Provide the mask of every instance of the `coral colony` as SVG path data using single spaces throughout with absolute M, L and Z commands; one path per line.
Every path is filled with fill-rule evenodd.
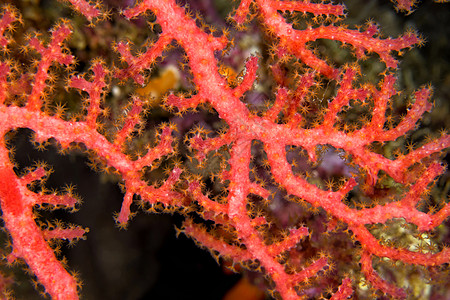
M 81 276 L 74 274 L 58 256 L 59 240 L 75 241 L 89 236 L 86 228 L 51 220 L 41 221 L 40 210 L 50 208 L 76 210 L 80 201 L 69 186 L 65 192 L 52 192 L 44 186 L 51 169 L 44 162 L 19 173 L 15 163 L 12 136 L 20 127 L 32 130 L 33 144 L 40 149 L 54 143 L 64 153 L 82 149 L 95 161 L 97 170 L 117 175 L 124 193 L 122 206 L 115 219 L 119 227 L 126 227 L 136 209 L 181 214 L 185 220 L 179 232 L 188 236 L 222 262 L 237 270 L 257 272 L 266 279 L 267 292 L 280 299 L 379 297 L 406 298 L 413 293 L 411 283 L 385 270 L 398 266 L 412 267 L 446 278 L 450 256 L 449 244 L 435 232 L 444 230 L 450 214 L 450 206 L 445 196 L 435 197 L 433 191 L 447 168 L 441 160 L 450 144 L 450 138 L 443 129 L 440 135 L 409 142 L 406 137 L 419 128 L 420 119 L 433 108 L 431 87 L 421 87 L 408 97 L 399 96 L 397 73 L 400 55 L 410 48 L 423 45 L 423 39 L 412 29 L 394 38 L 384 37 L 375 23 L 369 22 L 362 26 L 345 25 L 346 9 L 344 5 L 323 1 L 243 0 L 230 4 L 235 8 L 216 30 L 199 15 L 194 16 L 188 5 L 171 0 L 142 0 L 120 11 L 108 10 L 106 2 L 90 3 L 83 0 L 68 0 L 66 4 L 83 16 L 87 26 L 97 26 L 115 14 L 134 27 L 137 23 L 154 36 L 144 44 L 135 45 L 123 35 L 110 46 L 117 61 L 99 57 L 89 62 L 85 72 L 77 72 L 78 59 L 67 45 L 73 32 L 73 22 L 62 18 L 47 34 L 32 33 L 20 44 L 15 34 L 23 24 L 21 13 L 11 5 L 3 6 L 0 16 L 0 130 L 0 199 L 4 230 L 9 234 L 10 244 L 3 260 L 5 264 L 22 263 L 35 278 L 39 289 L 53 299 L 77 299 L 82 295 Z M 156 142 L 144 141 L 153 105 L 165 110 L 170 117 L 156 128 Z M 111 96 L 119 86 L 129 88 L 128 103 L 119 116 L 112 112 Z M 238 43 L 246 35 L 258 35 L 268 42 L 265 50 L 256 54 Z M 337 63 L 324 45 L 342 48 L 349 54 L 347 63 Z M 54 101 L 62 83 L 78 109 Z M 370 60 L 382 67 L 372 79 L 366 74 L 363 63 Z M 202 125 L 200 113 L 217 115 L 214 125 Z M 398 1 L 397 9 L 411 12 L 414 3 Z M 149 171 L 161 169 L 163 176 L 157 181 L 148 178 Z M 404 111 L 399 113 L 394 104 L 406 102 Z M 399 232 L 415 241 L 407 243 L 399 237 Z M 448 294 L 445 283 L 438 293 Z M 18 61 L 29 57 L 29 66 Z M 5 275 L 1 286 L 8 285 Z M 160 67 L 159 75 L 151 71 Z

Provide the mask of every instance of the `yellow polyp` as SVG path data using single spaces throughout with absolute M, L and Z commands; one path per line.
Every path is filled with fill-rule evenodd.
M 238 81 L 237 80 L 238 75 L 236 71 L 232 68 L 229 66 L 224 65 L 220 65 L 218 71 L 220 75 L 226 78 L 228 85 L 233 86 L 235 86 L 236 85 Z
M 180 76 L 179 72 L 177 68 L 173 66 L 169 66 L 163 70 L 159 76 L 150 80 L 146 86 L 138 89 L 136 91 L 139 95 L 152 98 L 156 105 L 161 101 L 163 95 L 167 92 L 172 89 L 176 89 L 180 84 Z

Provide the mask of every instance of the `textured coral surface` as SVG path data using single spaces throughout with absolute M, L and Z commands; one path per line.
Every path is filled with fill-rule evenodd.
M 395 1 L 396 9 L 408 15 L 396 20 L 391 5 L 349 1 L 348 5 L 316 1 L 242 0 L 232 4 L 227 2 L 158 0 L 89 2 L 72 0 L 62 3 L 51 1 L 32 2 L 20 1 L 2 6 L 0 19 L 0 197 L 4 234 L 1 286 L 4 297 L 35 298 L 25 282 L 32 281 L 36 290 L 55 299 L 160 299 L 231 299 L 250 292 L 256 300 L 267 296 L 282 299 L 370 299 L 374 298 L 443 299 L 449 298 L 449 179 L 444 160 L 448 147 L 449 68 L 445 56 L 438 60 L 431 49 L 430 65 L 423 62 L 427 49 L 424 45 L 428 37 L 414 28 L 427 23 L 430 14 L 439 21 L 443 4 L 429 3 L 422 15 L 417 3 Z M 187 237 L 209 252 L 222 268 L 211 275 L 213 262 L 209 254 L 204 262 Z M 441 31 L 435 29 L 428 43 L 446 45 L 445 25 Z M 242 274 L 244 278 L 231 290 L 237 278 L 226 274 L 225 268 Z M 247 291 L 239 296 L 229 296 L 242 285 Z M 379 20 L 389 31 L 368 18 L 383 15 Z M 428 80 L 435 80 L 439 89 L 434 92 Z M 77 242 L 76 249 L 66 249 Z

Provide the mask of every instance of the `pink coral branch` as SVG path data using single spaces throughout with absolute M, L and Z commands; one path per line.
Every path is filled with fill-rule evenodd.
M 50 247 L 45 240 L 45 235 L 34 221 L 33 211 L 32 213 L 33 204 L 39 201 L 29 201 L 32 195 L 15 175 L 10 165 L 3 165 L 0 169 L 0 200 L 2 211 L 2 217 L 6 227 L 12 239 L 13 243 L 15 257 L 23 259 L 28 265 L 31 270 L 36 276 L 41 284 L 46 288 L 46 292 L 50 294 L 54 299 L 78 299 L 77 284 L 76 280 L 67 272 L 58 260 Z M 3 142 L 0 148 L 0 158 L 4 162 L 9 161 L 8 154 Z
M 330 299 L 331 300 L 343 300 L 347 299 L 352 295 L 353 291 L 352 286 L 351 288 L 352 283 L 351 279 L 347 278 L 345 278 L 342 282 L 342 283 L 338 290 Z
M 365 276 L 367 281 L 378 289 L 384 292 L 397 298 L 405 299 L 407 295 L 404 289 L 402 289 L 395 286 L 395 285 L 391 284 L 380 277 L 374 270 L 372 266 L 372 255 L 364 250 L 361 255 L 361 260 L 362 270 Z
M 283 3 L 279 1 L 257 0 L 256 4 L 262 15 L 265 24 L 271 32 L 279 38 L 280 42 L 280 46 L 309 66 L 328 77 L 334 78 L 339 72 L 323 60 L 319 58 L 307 47 L 307 43 L 319 39 L 324 39 L 337 40 L 352 45 L 358 58 L 362 57 L 365 51 L 377 53 L 384 62 L 388 68 L 397 68 L 397 60 L 392 57 L 392 51 L 397 51 L 422 43 L 415 33 L 409 32 L 402 36 L 395 39 L 387 39 L 383 40 L 376 37 L 378 30 L 375 25 L 369 25 L 365 31 L 359 31 L 347 29 L 341 26 L 330 25 L 330 26 L 309 27 L 303 30 L 295 30 L 291 25 L 286 23 L 276 10 L 281 9 L 292 11 L 306 12 L 310 11 L 316 14 L 331 14 L 336 16 L 340 16 L 343 10 L 337 5 L 333 5 L 335 9 L 328 9 L 326 4 L 317 4 L 314 6 L 306 4 L 293 4 L 290 2 L 282 8 L 278 7 Z M 317 9 L 318 5 L 326 9 Z M 309 6 L 309 10 L 304 8 Z
M 32 38 L 29 42 L 30 47 L 35 50 L 41 55 L 41 59 L 37 67 L 37 71 L 35 77 L 34 76 L 33 88 L 27 102 L 27 107 L 31 110 L 40 109 L 45 98 L 45 90 L 47 86 L 47 81 L 49 78 L 48 70 L 51 65 L 56 62 L 63 65 L 70 65 L 74 63 L 74 59 L 72 55 L 66 53 L 62 47 L 62 43 L 68 38 L 71 33 L 70 25 L 62 23 L 52 29 L 52 36 L 51 41 L 47 47 L 43 45 L 41 41 L 36 37 Z
M 101 16 L 105 14 L 100 10 L 100 6 L 97 2 L 97 4 L 90 3 L 92 2 L 88 0 L 66 0 L 64 1 L 70 2 L 73 7 L 73 9 L 81 14 L 86 17 L 89 21 L 93 22 L 93 19 L 101 17 Z
M 321 251 L 309 265 L 297 266 L 308 255 L 300 249 L 317 250 L 312 246 L 320 241 L 309 227 L 322 222 L 326 213 L 331 220 L 329 227 L 338 230 L 336 224 L 343 224 L 358 244 L 355 248 L 361 253 L 361 271 L 374 288 L 397 297 L 405 297 L 405 291 L 382 279 L 374 270 L 371 257 L 376 256 L 423 266 L 443 265 L 449 262 L 450 250 L 446 246 L 439 252 L 424 253 L 385 245 L 365 226 L 400 219 L 416 226 L 419 232 L 432 231 L 450 216 L 450 204 L 444 203 L 437 212 L 423 213 L 421 206 L 437 178 L 444 173 L 445 167 L 433 156 L 450 147 L 450 137 L 445 134 L 393 159 L 374 150 L 374 144 L 397 140 L 416 128 L 421 117 L 432 109 L 431 88 L 422 88 L 416 91 L 405 115 L 394 128 L 388 120 L 390 101 L 398 93 L 393 72 L 398 66 L 395 54 L 423 42 L 414 32 L 408 32 L 396 38 L 381 38 L 377 25 L 369 24 L 363 29 L 350 29 L 337 23 L 346 16 L 342 5 L 304 1 L 242 0 L 233 17 L 239 28 L 255 14 L 275 42 L 270 54 L 276 65 L 270 67 L 275 78 L 274 97 L 264 111 L 251 112 L 247 98 L 258 79 L 259 64 L 267 62 L 254 56 L 247 57 L 244 75 L 232 85 L 220 70 L 220 56 L 233 44 L 228 33 L 216 34 L 212 28 L 206 30 L 173 0 L 143 0 L 122 13 L 127 18 L 134 18 L 152 12 L 161 28 L 158 39 L 141 53 L 133 54 L 131 41 L 115 43 L 114 48 L 125 66 L 114 70 L 114 79 L 105 63 L 97 59 L 92 62 L 91 75 L 71 75 L 66 85 L 85 96 L 83 113 L 70 121 L 48 111 L 54 79 L 51 70 L 55 64 L 71 69 L 76 61 L 64 44 L 71 34 L 71 26 L 64 20 L 52 30 L 49 44 L 36 37 L 29 40 L 24 52 L 34 49 L 39 55 L 31 71 L 22 71 L 10 60 L 0 61 L 0 202 L 6 230 L 11 234 L 13 252 L 8 256 L 10 260 L 22 258 L 50 296 L 56 299 L 78 299 L 78 282 L 57 259 L 48 241 L 55 239 L 77 240 L 84 237 L 87 229 L 50 222 L 39 228 L 33 209 L 47 205 L 74 209 L 79 201 L 68 188 L 65 194 L 48 194 L 43 186 L 42 192 L 34 192 L 35 180 L 42 185 L 49 172 L 41 165 L 19 178 L 10 159 L 13 150 L 5 145 L 9 132 L 23 127 L 34 131 L 34 142 L 43 144 L 52 138 L 66 151 L 80 144 L 102 164 L 120 176 L 124 194 L 121 210 L 115 219 L 124 228 L 135 213 L 131 208 L 135 198 L 148 205 L 187 214 L 182 231 L 203 246 L 244 266 L 253 261 L 268 278 L 283 299 L 299 299 L 308 296 L 301 288 L 315 278 L 332 269 L 336 258 Z M 120 125 L 115 134 L 105 136 L 102 114 L 112 81 L 119 79 L 123 84 L 129 79 L 140 85 L 145 85 L 146 75 L 170 47 L 175 44 L 184 50 L 192 77 L 193 91 L 186 93 L 169 92 L 163 99 L 162 107 L 182 117 L 185 111 L 210 106 L 227 128 L 212 138 L 200 127 L 187 134 L 181 160 L 171 158 L 178 152 L 175 125 L 162 124 L 157 134 L 158 143 L 137 155 L 131 150 L 136 135 L 145 129 L 146 99 L 135 94 L 129 98 L 127 112 L 112 122 Z M 347 157 L 341 163 L 352 162 L 352 170 L 344 173 L 339 184 L 327 184 L 327 190 L 309 178 L 312 167 L 307 165 L 303 173 L 297 173 L 295 164 L 288 159 L 288 149 L 303 149 L 311 162 L 320 164 L 321 149 L 333 148 Z M 335 40 L 352 47 L 356 62 L 337 68 L 316 53 L 311 44 L 319 39 Z M 205 182 L 201 175 L 193 175 L 192 166 L 182 160 L 196 158 L 203 168 L 209 162 L 210 152 L 222 160 L 211 180 L 226 188 L 220 197 L 205 191 Z M 298 222 L 285 227 L 274 212 L 280 194 L 286 194 L 293 214 L 308 214 L 307 208 L 322 215 L 308 218 L 308 228 Z M 365 83 L 358 62 L 374 52 L 386 66 L 379 85 Z M 6 7 L 0 20 L 0 45 L 6 58 L 13 41 L 9 34 L 20 17 L 13 9 Z M 347 125 L 345 116 L 346 110 L 359 105 L 372 111 L 359 127 Z M 154 170 L 163 159 L 169 159 L 170 168 L 164 169 L 166 178 L 156 185 L 147 184 L 145 169 Z M 309 24 L 303 29 L 295 22 L 291 25 L 279 11 L 314 14 L 315 25 Z M 383 176 L 403 187 L 380 201 L 374 193 Z M 327 103 L 316 100 L 315 90 L 321 91 L 320 80 L 323 76 L 336 85 L 336 92 Z M 70 3 L 91 21 L 102 14 L 99 5 L 77 0 Z M 353 293 L 351 279 L 347 276 L 331 299 L 346 299 Z M 369 198 L 371 206 L 354 207 L 348 203 L 351 192 Z M 294 76 L 281 70 L 288 54 L 303 62 L 304 72 L 296 64 L 285 67 L 294 70 Z M 18 87 L 28 84 L 28 78 L 33 78 L 29 92 L 23 92 L 23 104 L 16 101 Z M 194 223 L 193 213 L 211 225 L 212 229 Z M 310 103 L 317 110 L 314 122 L 307 113 Z M 255 139 L 263 145 L 259 150 L 252 146 Z M 295 202 L 307 202 L 303 208 L 298 208 Z

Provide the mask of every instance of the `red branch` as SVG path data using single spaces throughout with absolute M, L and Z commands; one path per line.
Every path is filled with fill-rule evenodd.
M 255 196 L 267 203 L 274 200 L 274 189 L 285 191 L 294 202 L 306 202 L 314 213 L 319 209 L 336 222 L 342 223 L 360 245 L 361 271 L 373 288 L 396 297 L 406 297 L 405 291 L 386 281 L 373 270 L 372 257 L 377 256 L 423 266 L 443 265 L 450 262 L 450 249 L 445 247 L 438 253 L 425 253 L 386 245 L 376 238 L 369 226 L 399 219 L 416 226 L 419 232 L 432 231 L 450 216 L 450 203 L 442 202 L 438 211 L 423 212 L 421 205 L 436 180 L 446 169 L 435 156 L 450 146 L 450 136 L 445 134 L 393 159 L 374 150 L 374 145 L 396 140 L 414 130 L 421 117 L 431 110 L 431 90 L 425 87 L 416 91 L 406 113 L 394 127 L 388 119 L 392 98 L 398 94 L 394 72 L 399 67 L 395 55 L 422 42 L 416 33 L 410 31 L 396 38 L 381 38 L 377 25 L 369 24 L 363 29 L 352 29 L 339 24 L 345 15 L 343 5 L 273 0 L 242 0 L 232 19 L 240 28 L 255 15 L 275 42 L 270 54 L 276 62 L 271 68 L 279 85 L 266 111 L 252 112 L 243 100 L 258 79 L 260 57 L 247 57 L 244 76 L 232 85 L 220 72 L 220 53 L 232 45 L 226 33 L 220 35 L 200 27 L 187 11 L 173 0 L 144 0 L 122 13 L 128 20 L 153 12 L 161 29 L 158 39 L 139 54 L 133 54 L 131 42 L 117 42 L 112 47 L 119 55 L 124 67 L 112 71 L 100 60 L 93 61 L 89 74 L 70 75 L 66 85 L 84 96 L 83 114 L 69 120 L 48 111 L 53 81 L 50 70 L 56 65 L 71 69 L 76 61 L 65 45 L 72 31 L 67 21 L 62 21 L 52 29 L 50 41 L 46 44 L 37 36 L 29 40 L 23 52 L 34 51 L 39 55 L 33 71 L 20 73 L 11 60 L 0 60 L 0 128 L 1 138 L 17 128 L 27 128 L 35 132 L 34 141 L 41 145 L 53 138 L 65 151 L 80 143 L 102 164 L 120 175 L 124 189 L 124 200 L 115 220 L 124 227 L 132 216 L 131 205 L 136 197 L 151 205 L 160 205 L 169 211 L 194 212 L 212 224 L 213 229 L 197 224 L 188 215 L 181 231 L 215 254 L 245 265 L 255 261 L 259 270 L 268 276 L 282 299 L 298 299 L 308 296 L 301 290 L 313 279 L 333 270 L 333 257 L 321 251 L 308 265 L 303 258 L 301 245 L 313 236 L 306 226 L 297 223 L 277 234 L 267 210 L 255 208 Z M 145 168 L 156 169 L 160 161 L 177 155 L 174 136 L 175 124 L 160 125 L 157 144 L 146 148 L 147 153 L 131 156 L 127 147 L 137 134 L 143 132 L 147 100 L 137 94 L 130 96 L 127 112 L 116 120 L 117 131 L 106 136 L 103 132 L 104 97 L 110 90 L 110 72 L 124 84 L 130 79 L 142 86 L 148 81 L 145 75 L 174 43 L 184 50 L 195 90 L 191 95 L 170 93 L 164 99 L 163 107 L 182 116 L 186 111 L 206 105 L 212 107 L 227 126 L 219 136 L 210 137 L 202 130 L 186 137 L 187 146 L 199 163 L 209 163 L 210 152 L 225 157 L 217 176 L 227 191 L 219 199 L 205 192 L 203 178 L 189 173 L 179 160 L 172 158 L 173 166 L 166 170 L 166 180 L 150 186 L 144 179 Z M 0 145 L 0 201 L 5 227 L 11 237 L 13 250 L 8 260 L 23 259 L 51 297 L 58 299 L 78 299 L 78 282 L 57 259 L 48 241 L 54 239 L 78 240 L 89 230 L 71 225 L 38 226 L 33 208 L 44 205 L 74 209 L 78 201 L 70 192 L 60 195 L 34 191 L 33 182 L 42 182 L 49 173 L 42 166 L 19 177 L 15 172 L 7 142 L 2 138 Z M 344 152 L 356 172 L 326 190 L 294 170 L 294 164 L 288 160 L 288 148 L 304 149 L 311 163 L 317 163 L 325 146 Z M 338 68 L 318 55 L 311 45 L 319 39 L 335 40 L 350 46 L 357 61 Z M 336 93 L 318 113 L 317 120 L 309 123 L 304 112 L 323 76 L 337 85 Z M 358 62 L 373 53 L 387 66 L 378 86 L 363 82 Z M 6 57 L 13 40 L 9 35 L 20 16 L 10 7 L 5 7 L 0 20 L 0 45 Z M 379 204 L 373 192 L 383 177 L 389 177 L 402 187 L 402 191 Z M 353 127 L 346 124 L 343 115 L 347 109 L 358 105 L 371 108 L 371 117 Z M 70 1 L 76 10 L 91 20 L 102 15 L 99 5 L 79 0 Z M 290 81 L 278 65 L 289 60 L 295 60 L 307 70 Z M 288 23 L 281 12 L 312 14 L 315 19 L 304 28 L 298 23 Z M 29 77 L 32 82 L 24 104 L 15 102 L 15 84 Z M 351 190 L 373 200 L 371 207 L 355 207 L 346 202 Z M 331 299 L 346 299 L 352 295 L 352 280 L 347 276 Z M 263 154 L 267 157 L 262 164 L 270 171 L 271 186 L 258 177 L 258 169 L 252 167 Z M 255 154 L 252 147 L 255 140 L 263 145 L 261 153 Z

